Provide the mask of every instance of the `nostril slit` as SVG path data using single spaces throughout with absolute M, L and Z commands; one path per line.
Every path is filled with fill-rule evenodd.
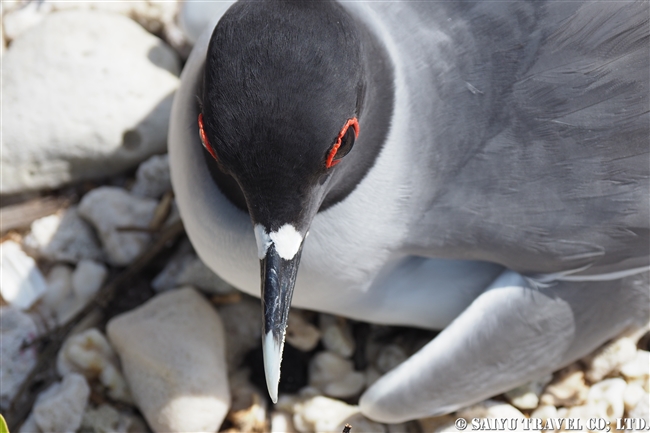
M 133 150 L 138 148 L 142 142 L 142 137 L 140 133 L 136 130 L 128 130 L 123 133 L 122 143 L 123 147 L 129 150 Z

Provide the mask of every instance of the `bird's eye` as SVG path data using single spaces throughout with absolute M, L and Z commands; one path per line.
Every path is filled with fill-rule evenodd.
M 198 117 L 199 135 L 203 146 L 210 154 L 214 159 L 218 161 L 217 155 L 213 148 L 210 144 L 207 137 L 206 133 L 204 129 L 203 118 L 202 112 Z
M 330 150 L 326 162 L 326 167 L 330 168 L 339 163 L 343 157 L 347 155 L 350 152 L 359 133 L 359 126 L 356 118 L 350 118 L 346 123 L 341 130 Z

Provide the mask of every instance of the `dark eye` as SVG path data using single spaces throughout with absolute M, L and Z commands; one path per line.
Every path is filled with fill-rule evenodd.
M 330 168 L 335 165 L 352 150 L 356 137 L 358 136 L 359 130 L 358 122 L 356 118 L 353 118 L 348 120 L 340 132 L 328 155 L 325 167 Z

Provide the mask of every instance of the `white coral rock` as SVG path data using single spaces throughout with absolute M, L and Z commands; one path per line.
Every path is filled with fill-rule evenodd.
M 142 306 L 112 319 L 107 327 L 110 340 L 121 360 L 124 373 L 135 401 L 153 430 L 157 432 L 184 431 L 216 431 L 224 419 L 230 404 L 230 398 L 225 357 L 225 339 L 222 321 L 210 303 L 193 289 L 185 288 L 166 292 L 157 296 Z
M 115 187 L 99 187 L 86 194 L 83 198 L 79 207 L 80 214 L 94 225 L 98 232 L 110 262 L 115 265 L 128 265 L 140 254 L 146 249 L 150 241 L 150 235 L 146 233 L 130 231 L 120 231 L 124 227 L 147 227 L 153 216 L 157 203 L 154 199 L 136 197 L 130 194 L 125 190 Z
M 47 285 L 44 278 L 33 259 L 24 253 L 19 244 L 12 241 L 5 241 L 0 246 L 0 292 L 4 300 L 16 307 L 25 310 L 30 308 L 47 290 Z
M 62 382 L 54 384 L 39 395 L 35 404 L 33 412 L 34 420 L 42 432 L 74 432 L 80 427 L 84 411 L 86 407 L 90 393 L 90 389 L 85 379 L 81 374 L 71 373 L 64 377 Z

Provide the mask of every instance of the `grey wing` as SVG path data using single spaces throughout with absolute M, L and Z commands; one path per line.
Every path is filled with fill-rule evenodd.
M 458 233 L 460 247 L 485 246 L 480 259 L 494 261 L 521 272 L 551 273 L 590 267 L 582 273 L 603 274 L 647 266 L 650 245 L 649 124 L 648 85 L 650 81 L 649 38 L 649 2 L 549 2 L 539 9 L 537 21 L 518 60 L 519 69 L 508 93 L 499 103 L 503 107 L 494 133 L 465 165 L 439 200 L 441 209 L 452 209 L 455 221 L 473 221 L 481 214 L 481 225 L 471 235 Z

